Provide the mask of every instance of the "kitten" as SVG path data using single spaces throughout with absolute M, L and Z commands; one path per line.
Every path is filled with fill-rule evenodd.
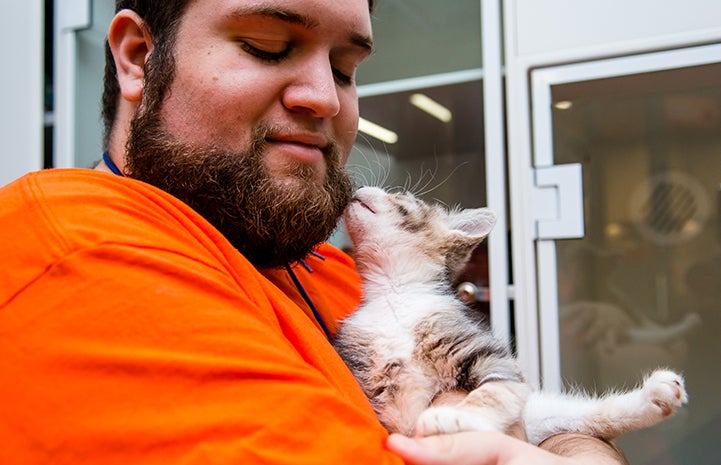
M 335 341 L 336 348 L 363 388 L 382 424 L 391 432 L 424 435 L 472 430 L 506 431 L 522 422 L 529 441 L 535 444 L 559 432 L 579 432 L 610 440 L 626 432 L 656 424 L 675 412 L 687 399 L 683 379 L 671 371 L 659 370 L 650 375 L 641 387 L 630 392 L 609 394 L 602 397 L 535 392 L 526 381 L 508 347 L 493 337 L 486 323 L 469 311 L 453 292 L 450 280 L 463 268 L 472 250 L 490 233 L 496 217 L 489 209 L 471 209 L 451 211 L 424 203 L 409 194 L 390 194 L 378 188 L 367 187 L 359 189 L 343 217 L 354 245 L 354 254 L 363 283 L 364 293 L 361 307 L 343 321 Z M 433 405 L 433 401 L 442 394 L 461 390 L 467 396 L 457 405 Z

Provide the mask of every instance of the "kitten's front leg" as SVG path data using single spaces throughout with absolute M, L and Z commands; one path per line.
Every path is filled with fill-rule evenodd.
M 425 410 L 417 420 L 414 431 L 416 435 L 423 436 L 452 433 L 463 431 L 497 431 L 506 432 L 519 420 L 527 398 L 533 389 L 526 383 L 506 380 L 504 381 L 492 381 L 485 383 L 471 392 L 456 405 L 433 406 Z

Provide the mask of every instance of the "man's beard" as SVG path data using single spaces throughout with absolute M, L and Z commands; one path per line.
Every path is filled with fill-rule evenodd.
M 270 128 L 263 126 L 253 130 L 252 141 L 244 152 L 233 152 L 212 148 L 198 147 L 181 142 L 164 130 L 159 113 L 159 105 L 152 105 L 144 111 L 142 105 L 132 121 L 127 148 L 126 169 L 127 175 L 158 187 L 186 203 L 208 221 L 257 268 L 274 268 L 303 259 L 315 246 L 329 237 L 352 195 L 352 184 L 342 165 L 336 144 L 332 143 L 324 153 L 327 168 L 322 185 L 315 180 L 316 174 L 310 166 L 298 163 L 291 175 L 294 181 L 284 184 L 270 174 L 264 164 L 265 137 Z

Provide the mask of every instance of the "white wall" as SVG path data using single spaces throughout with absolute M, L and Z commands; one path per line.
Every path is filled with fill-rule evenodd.
M 675 0 L 660 2 L 656 0 L 611 0 L 597 1 L 540 0 L 513 0 L 504 2 L 514 12 L 509 20 L 515 37 L 514 46 L 509 52 L 517 57 L 544 56 L 587 56 L 599 54 L 611 55 L 645 49 L 667 48 L 684 41 L 702 42 L 717 37 L 721 26 L 721 0 Z
M 90 167 L 100 159 L 102 151 L 102 136 L 103 130 L 101 118 L 101 104 L 105 56 L 104 51 L 104 45 L 108 27 L 114 15 L 114 2 L 107 0 L 93 0 L 90 10 L 92 14 L 90 21 L 86 28 L 76 32 L 77 64 L 75 76 L 76 84 L 75 89 L 74 118 L 75 124 L 74 141 L 73 166 L 80 167 Z
M 0 88 L 3 98 L 0 107 L 0 138 L 2 142 L 0 154 L 0 186 L 29 171 L 40 169 L 42 165 L 43 141 L 43 63 L 44 9 L 42 0 L 5 1 L 0 18 L 0 60 L 4 69 L 0 74 Z

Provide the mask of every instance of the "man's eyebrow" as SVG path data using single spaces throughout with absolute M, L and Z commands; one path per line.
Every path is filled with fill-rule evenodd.
M 310 29 L 318 27 L 318 22 L 309 16 L 296 12 L 285 9 L 281 9 L 271 6 L 260 5 L 254 6 L 237 8 L 226 15 L 230 19 L 238 19 L 249 16 L 259 16 L 277 19 L 292 24 L 299 25 L 305 28 Z M 370 54 L 374 50 L 372 38 L 363 34 L 357 33 L 353 33 L 348 40 L 354 45 L 364 49 Z
M 272 6 L 258 5 L 259 6 L 239 7 L 234 9 L 226 15 L 230 19 L 238 19 L 250 16 L 258 16 L 278 19 L 282 21 L 303 26 L 310 29 L 317 27 L 318 23 L 310 17 L 300 13 L 278 8 Z

